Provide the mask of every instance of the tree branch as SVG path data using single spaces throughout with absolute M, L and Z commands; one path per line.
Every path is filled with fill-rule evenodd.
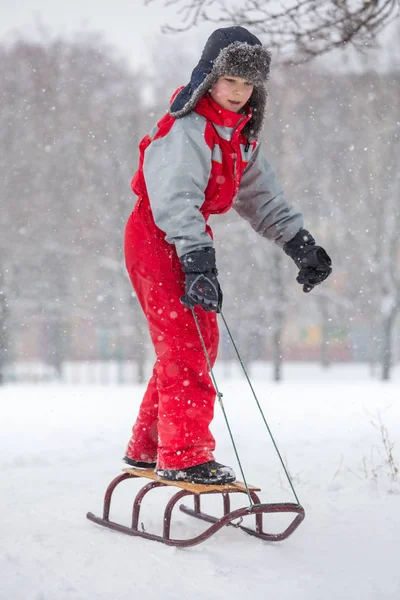
M 248 27 L 256 34 L 261 36 L 271 49 L 276 51 L 279 62 L 295 64 L 301 63 L 340 47 L 351 44 L 359 50 L 376 43 L 376 35 L 393 20 L 399 16 L 400 0 L 298 0 L 294 3 L 288 0 L 282 0 L 279 4 L 274 0 L 242 0 L 239 6 L 231 7 L 223 0 L 143 0 L 146 6 L 157 2 L 166 6 L 175 5 L 181 23 L 177 25 L 165 24 L 161 29 L 166 33 L 176 33 L 190 30 L 205 22 L 214 23 L 219 26 L 240 25 Z

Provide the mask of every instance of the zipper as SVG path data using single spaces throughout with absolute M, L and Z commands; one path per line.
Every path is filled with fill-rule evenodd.
M 233 155 L 233 167 L 234 187 L 234 198 L 236 197 L 238 189 L 237 172 L 237 152 L 234 152 Z
M 239 184 L 238 180 L 237 165 L 237 153 L 238 152 L 234 151 L 233 156 L 233 160 L 234 164 L 233 166 L 234 188 L 234 198 L 235 198 L 238 192 Z M 239 136 L 236 136 L 238 128 L 242 122 L 247 118 L 243 117 L 237 124 L 235 130 L 235 131 L 232 137 L 232 140 Z M 247 142 L 245 149 L 245 153 L 249 150 L 250 146 L 250 142 Z M 239 150 L 240 152 L 240 147 Z

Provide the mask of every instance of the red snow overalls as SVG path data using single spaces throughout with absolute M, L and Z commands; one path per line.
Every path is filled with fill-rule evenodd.
M 181 304 L 180 299 L 184 294 L 185 280 L 175 246 L 165 240 L 166 234 L 154 222 L 151 195 L 148 191 L 143 166 L 146 150 L 156 139 L 161 146 L 178 120 L 167 114 L 141 143 L 139 168 L 132 181 L 132 188 L 138 199 L 126 226 L 125 237 L 125 258 L 129 276 L 147 320 L 157 359 L 142 402 L 126 455 L 133 459 L 148 462 L 156 462 L 159 469 L 176 469 L 185 468 L 213 460 L 215 441 L 209 429 L 212 420 L 216 393 L 209 374 L 206 360 L 191 311 Z M 242 175 L 247 163 L 246 156 L 255 149 L 257 142 L 250 144 L 241 131 L 252 115 L 242 115 L 223 109 L 208 95 L 199 100 L 193 112 L 205 118 L 196 118 L 204 129 L 200 144 L 204 143 L 204 151 L 210 153 L 209 178 L 204 190 L 204 201 L 199 209 L 206 222 L 210 214 L 223 213 L 230 209 L 237 193 Z M 197 306 L 195 310 L 212 364 L 217 358 L 219 336 L 216 313 L 208 312 Z M 180 167 L 180 156 L 171 156 L 171 171 Z M 205 231 L 211 236 L 211 229 L 206 225 Z M 173 191 L 179 196 L 180 189 Z

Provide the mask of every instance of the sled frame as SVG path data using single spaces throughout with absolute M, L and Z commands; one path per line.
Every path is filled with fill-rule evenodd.
M 242 481 L 224 485 L 198 485 L 185 482 L 173 482 L 164 480 L 156 475 L 152 469 L 123 469 L 124 473 L 115 478 L 109 485 L 104 496 L 103 517 L 98 517 L 91 512 L 87 513 L 87 518 L 100 525 L 125 534 L 160 542 L 169 546 L 182 547 L 190 547 L 201 543 L 208 539 L 224 526 L 231 526 L 241 530 L 248 534 L 269 542 L 281 541 L 289 537 L 298 527 L 304 519 L 306 513 L 301 505 L 292 503 L 262 504 L 256 492 L 261 490 L 254 486 L 248 486 L 248 492 Z M 164 513 L 162 535 L 158 535 L 147 532 L 139 521 L 141 504 L 145 496 L 154 488 L 171 486 L 181 488 L 167 503 Z M 114 490 L 123 481 L 135 478 L 146 478 L 153 480 L 141 487 L 134 500 L 132 510 L 132 519 L 130 527 L 109 520 L 111 502 Z M 194 496 L 194 507 L 190 508 L 182 504 L 179 507 L 181 511 L 188 515 L 211 524 L 204 532 L 192 538 L 184 539 L 170 538 L 172 511 L 178 502 L 186 496 Z M 263 531 L 263 516 L 267 513 L 295 513 L 294 519 L 282 533 L 268 533 Z M 201 495 L 220 494 L 223 500 L 223 516 L 218 518 L 201 511 Z M 251 497 L 253 505 L 231 511 L 230 498 L 231 493 L 241 493 Z M 255 515 L 255 529 L 241 525 L 243 516 Z

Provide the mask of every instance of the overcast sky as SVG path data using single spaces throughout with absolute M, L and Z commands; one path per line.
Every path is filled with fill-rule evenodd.
M 110 41 L 130 60 L 134 63 L 142 64 L 154 39 L 155 34 L 159 32 L 161 24 L 167 21 L 171 23 L 176 17 L 174 7 L 164 8 L 162 2 L 156 2 L 145 7 L 143 0 L 0 0 L 0 34 L 3 39 L 11 40 L 17 31 L 29 35 L 34 35 L 38 18 L 52 33 L 71 33 L 82 28 L 103 32 L 106 38 Z M 204 30 L 190 35 L 199 36 L 203 42 L 208 35 Z

